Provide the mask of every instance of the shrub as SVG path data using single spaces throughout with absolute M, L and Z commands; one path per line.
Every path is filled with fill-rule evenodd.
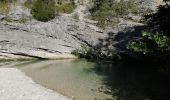
M 53 0 L 48 0 L 46 1 L 42 0 L 38 0 L 34 2 L 33 3 L 33 4 L 31 8 L 31 13 L 35 19 L 39 20 L 40 21 L 46 22 L 54 18 L 55 18 L 55 1 Z
M 81 44 L 80 48 L 73 51 L 72 54 L 73 54 L 79 57 L 84 57 L 88 56 L 89 51 L 90 53 L 91 48 L 85 44 Z
M 108 0 L 101 0 L 103 1 L 98 1 L 98 2 L 94 8 L 90 9 L 90 10 L 92 17 L 93 20 L 97 20 L 98 22 L 98 26 L 103 26 L 101 27 L 107 26 L 109 26 L 114 25 L 112 24 L 119 22 L 114 20 L 116 19 L 116 18 L 125 16 L 126 15 L 130 13 L 132 13 L 137 14 L 138 12 L 138 5 L 136 1 L 137 0 L 130 0 L 126 1 L 124 0 L 120 0 L 120 2 L 115 2 Z M 97 0 L 96 1 L 97 3 Z
M 161 34 L 154 34 L 150 32 L 144 32 L 142 33 L 142 37 L 141 39 L 132 41 L 129 46 L 129 49 L 133 51 L 134 52 L 136 52 L 146 54 L 156 54 L 158 52 L 165 52 L 170 50 L 170 39 L 168 37 Z
M 145 21 L 149 29 L 150 28 L 153 32 L 153 30 L 158 32 L 156 34 L 149 32 L 143 32 L 142 35 L 141 39 L 137 40 L 134 40 L 134 41 L 130 43 L 130 49 L 135 52 L 141 52 L 151 54 L 158 54 L 158 52 L 160 52 L 166 55 L 167 55 L 168 52 L 170 55 L 170 33 L 169 35 L 170 30 L 169 26 L 170 20 L 170 16 L 169 9 L 170 11 L 170 6 L 167 2 L 167 4 L 159 6 L 158 9 L 159 10 L 155 13 L 147 15 L 145 15 Z
M 58 4 L 56 7 L 56 11 L 59 13 L 68 13 L 68 14 L 73 12 L 75 8 L 75 5 L 74 5 L 70 3 L 60 3 L 62 4 Z
M 79 57 L 80 58 L 92 59 L 92 60 L 96 59 L 94 60 L 110 60 L 110 61 L 114 59 L 115 60 L 116 58 L 116 60 L 120 59 L 119 55 L 118 55 L 113 52 L 111 56 L 103 52 L 102 52 L 100 48 L 93 47 L 89 47 L 89 46 L 85 44 L 81 44 L 80 48 L 73 51 L 72 54 L 74 54 L 74 55 Z

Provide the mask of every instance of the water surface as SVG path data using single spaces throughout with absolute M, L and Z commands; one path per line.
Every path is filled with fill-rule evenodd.
M 67 96 L 72 97 L 76 100 L 170 100 L 170 78 L 153 68 L 153 66 L 147 66 L 142 64 L 136 63 L 106 63 L 100 62 L 96 63 L 92 62 L 89 62 L 85 60 L 54 60 L 50 61 L 36 61 L 16 62 L 0 63 L 1 66 L 6 67 L 14 67 L 19 69 L 26 73 L 26 75 L 32 78 L 36 83 L 40 84 L 45 87 L 51 89 L 60 93 Z

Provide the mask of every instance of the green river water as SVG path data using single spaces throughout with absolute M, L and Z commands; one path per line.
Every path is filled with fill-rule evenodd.
M 14 67 L 19 69 L 24 72 L 27 76 L 31 77 L 35 82 L 43 86 L 52 90 L 60 93 L 66 96 L 74 98 L 74 100 L 170 100 L 170 78 L 165 75 L 161 73 L 155 69 L 153 69 L 153 66 L 147 66 L 143 64 L 135 63 L 106 63 L 100 62 L 96 63 L 83 60 L 50 60 L 48 61 L 35 61 L 13 62 L 0 63 L 1 66 Z

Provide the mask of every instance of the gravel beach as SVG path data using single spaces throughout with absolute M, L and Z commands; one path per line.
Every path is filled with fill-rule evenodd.
M 13 68 L 0 68 L 0 100 L 68 100 L 70 99 L 66 97 L 61 95 L 61 94 L 54 92 L 51 90 L 45 88 L 35 83 L 31 78 L 27 77 L 24 73 L 17 69 Z

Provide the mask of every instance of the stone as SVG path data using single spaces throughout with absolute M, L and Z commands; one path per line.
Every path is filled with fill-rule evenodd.
M 0 20 L 3 20 L 5 17 L 5 15 L 1 15 L 0 13 Z
M 12 6 L 10 11 L 8 15 L 7 14 L 7 18 L 8 18 L 12 21 L 19 21 L 24 20 L 28 20 L 32 18 L 32 15 L 30 14 L 30 10 L 27 8 L 23 6 Z

